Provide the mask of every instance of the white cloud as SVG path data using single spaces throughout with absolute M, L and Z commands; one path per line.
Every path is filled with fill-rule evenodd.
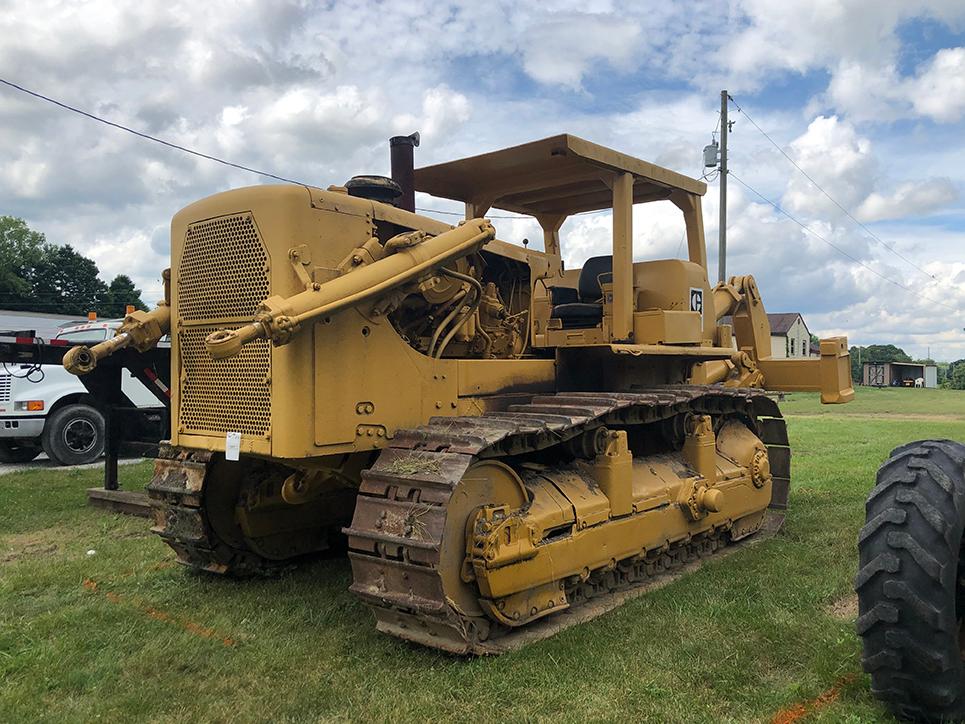
M 408 134 L 416 127 L 429 143 L 441 136 L 454 132 L 470 118 L 470 103 L 466 96 L 452 90 L 444 84 L 425 90 L 423 96 L 421 117 L 410 113 L 397 116 L 393 122 L 394 132 Z
M 890 121 L 908 114 L 912 106 L 893 64 L 870 65 L 843 59 L 834 69 L 826 94 L 826 101 L 856 121 Z
M 753 92 L 779 73 L 803 75 L 815 71 L 826 71 L 830 77 L 828 88 L 816 101 L 859 121 L 889 121 L 897 118 L 920 116 L 944 123 L 957 122 L 965 111 L 965 48 L 941 48 L 932 58 L 907 77 L 897 71 L 902 48 L 898 30 L 910 20 L 936 20 L 960 31 L 965 25 L 965 4 L 952 0 L 909 2 L 905 0 L 788 0 L 778 3 L 767 0 L 742 0 L 733 5 L 731 23 L 739 29 L 726 37 L 716 50 L 716 62 L 699 72 L 706 88 L 726 87 L 733 92 Z
M 921 114 L 942 122 L 955 122 L 960 120 L 965 110 L 965 47 L 941 49 L 918 76 L 909 89 L 915 110 Z
M 877 162 L 871 152 L 871 142 L 857 133 L 853 125 L 834 116 L 829 117 L 819 116 L 810 123 L 806 132 L 790 143 L 788 152 L 798 165 L 832 197 L 847 208 L 855 206 L 871 191 L 875 182 Z M 837 217 L 844 213 L 804 176 L 798 173 L 791 173 L 783 199 L 783 204 L 793 211 L 826 217 Z
M 856 216 L 861 220 L 867 222 L 921 215 L 946 206 L 958 199 L 958 193 L 954 184 L 948 178 L 935 178 L 920 182 L 910 182 L 901 184 L 890 194 L 872 192 L 857 209 Z
M 737 14 L 747 21 L 746 27 L 729 38 L 721 47 L 720 57 L 729 71 L 733 90 L 742 90 L 756 87 L 774 70 L 785 70 L 804 73 L 842 56 L 859 61 L 874 60 L 891 55 L 897 47 L 897 40 L 891 33 L 901 15 L 901 1 L 861 0 L 845 3 L 834 0 L 787 0 L 777 3 L 766 0 L 745 0 L 737 4 Z
M 591 62 L 600 59 L 618 67 L 627 68 L 635 53 L 639 51 L 639 28 L 633 20 L 616 14 L 608 17 L 573 13 L 535 23 L 531 26 L 525 42 L 520 47 L 525 71 L 533 78 L 540 82 L 580 88 L 582 78 Z
M 940 123 L 953 123 L 959 121 L 965 111 L 965 47 L 940 49 L 912 75 L 902 78 L 893 63 L 864 64 L 849 60 L 842 60 L 835 69 L 826 94 L 826 101 L 856 121 L 888 121 L 909 117 L 924 117 Z

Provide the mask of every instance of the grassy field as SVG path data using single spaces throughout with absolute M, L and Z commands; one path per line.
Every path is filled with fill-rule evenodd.
M 497 658 L 457 659 L 400 643 L 375 633 L 369 612 L 346 592 L 351 572 L 344 558 L 321 560 L 272 580 L 237 582 L 195 574 L 173 565 L 171 552 L 147 532 L 144 520 L 96 512 L 85 506 L 84 489 L 99 482 L 100 471 L 29 471 L 0 477 L 0 719 L 11 721 L 261 721 L 554 720 L 633 720 L 653 722 L 866 722 L 888 720 L 868 692 L 853 628 L 855 606 L 851 588 L 864 500 L 878 465 L 895 445 L 924 437 L 965 438 L 965 394 L 930 390 L 861 390 L 853 405 L 821 408 L 811 395 L 794 395 L 784 404 L 794 449 L 792 507 L 783 531 L 772 540 L 707 564 L 695 573 L 603 617 L 520 651 Z M 150 473 L 148 464 L 121 468 L 125 488 L 141 487 Z

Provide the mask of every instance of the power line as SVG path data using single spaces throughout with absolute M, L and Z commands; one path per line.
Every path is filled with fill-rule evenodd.
M 886 243 L 864 224 L 852 215 L 853 214 L 835 199 L 822 187 L 788 154 L 761 128 L 733 98 L 729 96 L 731 101 L 735 106 L 760 133 L 803 175 L 826 197 L 850 219 L 880 244 L 917 270 L 929 277 L 937 280 L 936 276 L 927 271 Z
M 106 119 L 84 110 L 31 90 L 0 77 L 0 83 L 31 96 L 90 119 L 156 143 L 202 158 L 230 167 L 277 180 L 283 182 L 307 187 L 312 185 L 305 182 L 295 180 L 233 162 L 208 154 L 191 149 Z M 424 208 L 417 208 L 418 211 L 446 215 L 464 217 L 463 213 Z M 490 215 L 486 218 L 501 219 L 512 219 L 527 218 L 524 216 Z
M 795 217 L 775 202 L 769 199 L 738 177 L 733 171 L 729 169 L 728 174 L 745 188 L 770 205 L 776 210 L 798 225 L 803 229 L 855 263 L 861 266 L 883 280 L 899 288 L 916 295 L 923 299 L 947 308 L 955 312 L 961 311 L 945 303 L 928 297 L 913 289 L 881 273 L 832 242 Z
M 64 109 L 153 142 L 199 157 L 231 167 L 291 184 L 307 186 L 307 184 L 232 162 L 179 145 L 108 120 L 91 113 L 54 99 L 16 84 L 0 77 L 0 83 L 39 99 L 48 102 Z

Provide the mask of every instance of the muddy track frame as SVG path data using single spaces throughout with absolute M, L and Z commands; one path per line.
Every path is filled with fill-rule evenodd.
M 782 510 L 787 504 L 790 458 L 785 424 L 776 403 L 760 390 L 696 386 L 667 386 L 634 393 L 590 393 L 572 392 L 535 396 L 529 403 L 510 406 L 508 410 L 475 417 L 432 418 L 426 426 L 398 432 L 372 468 L 364 472 L 352 526 L 347 529 L 354 579 L 351 590 L 374 611 L 379 631 L 456 654 L 491 653 L 513 647 L 510 638 L 524 633 L 525 629 L 508 629 L 485 618 L 463 616 L 447 599 L 439 569 L 447 502 L 456 486 L 473 463 L 547 450 L 599 427 L 640 425 L 668 420 L 683 413 L 738 416 L 751 423 L 767 447 L 774 480 L 771 506 Z M 595 570 L 587 581 L 560 584 L 565 599 L 580 603 L 649 582 L 654 577 L 717 551 L 730 541 L 729 526 L 700 534 L 634 560 L 621 560 L 613 570 Z M 418 527 L 411 519 L 416 508 L 420 511 Z

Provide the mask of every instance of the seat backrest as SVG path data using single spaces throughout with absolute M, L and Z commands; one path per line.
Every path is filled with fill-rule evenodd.
M 588 258 L 581 270 L 578 283 L 578 287 L 581 300 L 586 303 L 598 302 L 602 297 L 601 282 L 612 282 L 612 256 L 607 255 Z

